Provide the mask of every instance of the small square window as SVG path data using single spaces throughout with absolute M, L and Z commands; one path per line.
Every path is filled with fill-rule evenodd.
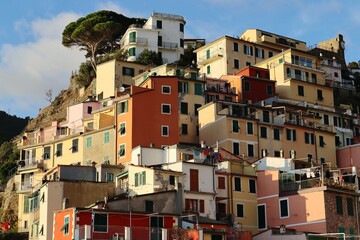
M 171 114 L 171 105 L 169 104 L 161 104 L 162 108 L 162 112 L 160 113 L 165 114 Z
M 119 157 L 124 157 L 126 155 L 126 151 L 125 144 L 120 144 L 119 147 L 119 154 L 118 152 Z
M 167 86 L 163 85 L 162 88 L 162 94 L 171 94 L 171 86 Z
M 169 136 L 169 127 L 164 125 L 162 126 L 161 127 L 161 135 L 164 136 Z

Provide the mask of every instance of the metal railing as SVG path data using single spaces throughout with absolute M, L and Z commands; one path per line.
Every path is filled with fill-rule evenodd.
M 148 43 L 148 39 L 146 38 L 142 38 L 136 37 L 134 38 L 129 38 L 129 44 L 135 43 L 136 44 L 140 44 L 147 45 Z
M 43 163 L 44 160 L 27 159 L 23 160 L 19 160 L 18 163 L 18 170 L 24 170 L 29 168 L 33 168 L 40 167 L 44 164 Z
M 351 183 L 332 178 L 324 178 L 324 180 L 323 180 L 319 177 L 315 178 L 310 178 L 305 180 L 293 181 L 280 181 L 280 192 L 297 191 L 303 189 L 305 189 L 324 186 L 332 187 L 341 188 L 353 191 L 355 191 L 357 186 L 355 183 Z
M 158 45 L 158 47 L 161 47 L 167 49 L 175 49 L 179 46 L 178 45 L 177 43 L 167 42 L 159 42 Z

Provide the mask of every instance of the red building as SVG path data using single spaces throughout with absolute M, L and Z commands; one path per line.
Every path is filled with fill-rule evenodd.
M 125 236 L 127 231 L 131 231 L 132 239 L 139 239 L 143 240 L 150 239 L 161 239 L 162 234 L 171 235 L 175 226 L 177 226 L 177 216 L 171 215 L 152 213 L 148 214 L 144 213 L 133 213 L 99 209 L 70 208 L 58 211 L 54 213 L 54 226 L 53 239 L 71 240 L 74 239 L 110 239 L 115 236 Z M 163 229 L 168 229 L 167 233 L 163 232 Z M 127 230 L 126 227 L 131 227 L 131 230 Z M 169 235 L 168 239 L 172 239 Z
M 275 85 L 276 81 L 270 80 L 269 77 L 269 71 L 270 70 L 252 66 L 247 66 L 235 75 L 225 75 L 220 78 L 228 80 L 229 84 L 237 89 L 238 99 L 239 102 L 248 103 L 250 100 L 252 103 L 264 100 L 272 97 L 276 95 L 275 89 Z

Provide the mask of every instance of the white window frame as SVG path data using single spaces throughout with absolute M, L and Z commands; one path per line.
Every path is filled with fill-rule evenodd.
M 161 105 L 161 113 L 164 114 L 170 115 L 171 113 L 171 104 L 167 104 L 163 103 Z M 169 106 L 169 112 L 167 113 L 168 112 L 163 112 L 163 106 Z
M 169 126 L 167 125 L 161 125 L 161 136 L 166 137 L 170 136 L 169 135 Z M 167 135 L 164 135 L 163 133 L 163 129 L 166 128 L 167 128 Z
M 289 199 L 287 198 L 281 198 L 283 199 L 279 199 L 279 213 L 280 219 L 289 218 L 290 216 L 289 201 Z M 287 205 L 287 214 L 288 212 L 287 216 L 281 216 L 281 203 L 282 201 L 286 201 Z
M 171 94 L 171 86 L 166 85 L 162 85 L 162 94 L 169 94 L 167 95 Z M 169 92 L 164 92 L 164 88 L 168 88 L 169 90 Z

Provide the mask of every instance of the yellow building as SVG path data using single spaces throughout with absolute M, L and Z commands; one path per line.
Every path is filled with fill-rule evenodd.
M 260 63 L 256 64 L 257 67 L 268 68 L 270 73 L 270 79 L 271 79 L 276 81 L 276 91 L 280 98 L 301 102 L 308 102 L 321 106 L 329 107 L 333 108 L 334 104 L 333 99 L 333 93 L 332 88 L 325 83 L 325 72 L 320 69 L 320 62 L 318 58 L 304 52 L 292 49 L 288 49 L 282 53 L 275 56 Z
M 111 96 L 115 96 L 115 92 L 122 87 L 133 85 L 132 78 L 146 70 L 146 66 L 141 64 L 131 62 L 113 60 L 97 65 L 97 74 L 95 88 L 96 86 L 96 94 L 99 101 L 110 98 Z
M 209 103 L 199 109 L 199 116 L 200 138 L 201 141 L 205 141 L 207 145 L 213 147 L 217 145 L 234 154 L 241 157 L 246 160 L 252 161 L 257 160 L 259 156 L 258 149 L 258 126 L 257 128 L 258 121 L 246 104 L 218 101 Z

